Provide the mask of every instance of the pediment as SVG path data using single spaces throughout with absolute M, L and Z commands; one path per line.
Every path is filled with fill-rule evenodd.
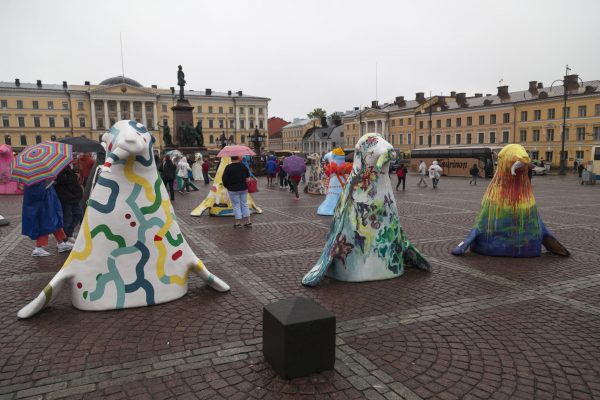
M 156 93 L 150 90 L 143 88 L 135 87 L 125 83 L 126 84 L 119 84 L 107 86 L 98 87 L 91 90 L 90 89 L 90 93 L 96 95 L 107 95 L 114 96 L 123 95 L 127 95 L 156 96 Z M 127 89 L 126 92 L 121 91 L 123 86 Z
M 362 117 L 368 119 L 372 118 L 374 119 L 381 118 L 385 116 L 385 113 L 383 112 L 371 110 L 370 110 L 365 113 L 364 112 Z

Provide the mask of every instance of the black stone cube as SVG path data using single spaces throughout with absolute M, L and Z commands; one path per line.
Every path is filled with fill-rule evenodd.
M 286 379 L 290 379 L 307 376 L 311 374 L 333 369 L 335 362 L 335 343 L 336 319 L 333 314 L 308 298 L 295 297 L 282 300 L 265 306 L 263 310 L 263 352 L 265 359 L 272 367 L 278 375 Z

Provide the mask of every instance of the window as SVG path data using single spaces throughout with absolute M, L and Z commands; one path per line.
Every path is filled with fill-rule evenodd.
M 538 129 L 534 129 L 533 132 L 533 141 L 535 142 L 539 142 L 540 140 L 540 131 Z
M 23 109 L 23 101 L 21 100 L 17 100 L 16 105 L 17 103 L 17 109 Z
M 549 110 L 548 108 L 548 119 L 555 119 L 555 110 L 554 108 L 550 108 Z
M 461 144 L 461 134 L 456 134 L 455 140 L 455 144 Z
M 259 108 L 259 115 L 262 115 L 263 113 L 263 108 Z
M 8 104 L 7 100 L 0 100 L 0 108 L 8 108 Z M 599 106 L 600 106 L 600 105 L 596 105 Z
M 27 139 L 25 135 L 21 135 L 20 138 L 20 142 L 21 146 L 27 146 Z
M 22 128 L 25 127 L 25 117 L 19 116 L 18 119 L 18 126 Z
M 80 117 L 79 120 L 79 127 L 80 127 L 84 128 L 86 125 L 86 121 L 85 117 Z
M 551 142 L 554 141 L 554 129 L 547 129 L 546 132 L 546 140 L 547 142 Z
M 595 107 L 595 114 L 596 116 L 600 116 L 600 104 L 596 104 Z M 2 107 L 6 107 L 4 104 Z
M 521 121 L 527 121 L 528 119 L 528 115 L 527 111 L 522 111 L 521 114 Z
M 48 101 L 48 108 L 49 110 L 53 110 L 54 109 L 54 105 L 52 101 Z
M 436 135 L 435 138 L 435 143 L 436 145 L 440 145 L 441 143 L 441 135 Z
M 584 156 L 584 151 L 576 151 L 576 158 L 578 161 L 582 161 Z
M 466 144 L 472 144 L 472 135 L 471 133 L 467 133 L 466 136 Z
M 428 128 L 431 128 L 432 126 L 432 121 L 430 121 L 432 120 L 428 121 Z
M 242 134 L 240 138 L 240 142 L 243 143 L 245 143 L 245 135 Z
M 597 126 L 593 128 L 593 137 L 595 141 L 600 141 L 600 127 Z
M 398 140 L 399 144 L 403 144 L 403 134 L 399 134 L 398 136 Z M 598 130 L 598 131 L 600 135 L 600 127 Z
M 569 128 L 566 128 L 565 131 L 565 135 L 564 133 L 565 139 L 565 141 L 568 141 L 569 139 Z
M 412 135 L 413 134 L 409 133 L 407 135 L 407 142 L 408 140 L 407 144 L 410 144 L 408 145 L 412 144 Z M 409 117 L 409 121 L 411 120 Z
M 223 119 L 219 119 L 218 122 L 219 128 L 222 129 L 224 128 L 224 121 Z
M 585 140 L 585 127 L 578 127 L 577 130 L 577 137 L 576 139 L 577 141 L 581 141 Z
M 244 107 L 240 107 L 239 109 L 239 113 L 242 114 L 244 114 L 245 110 L 244 112 Z
M 34 125 L 34 127 L 38 128 L 41 127 L 40 117 L 33 117 Z
M 35 140 L 36 144 L 37 144 L 41 143 L 42 139 L 43 138 L 39 135 L 36 135 Z
M 235 127 L 235 121 L 234 119 L 230 119 L 229 122 L 229 128 L 234 129 Z
M 39 109 L 39 101 L 34 100 L 33 102 L 32 100 L 32 108 L 35 109 Z
M 450 145 L 451 143 L 451 135 L 445 135 L 445 143 L 446 145 Z
M 502 134 L 502 142 L 504 143 L 508 143 L 509 139 L 509 132 L 507 131 L 503 131 Z
M 209 121 L 208 119 L 208 128 L 211 129 L 214 127 L 214 125 L 213 127 L 214 122 L 211 118 Z
M 525 130 L 520 130 L 520 142 L 526 142 L 527 140 L 527 131 Z
M 208 113 L 211 114 L 213 113 L 213 106 L 208 106 Z
M 12 144 L 11 140 L 11 136 L 10 135 L 6 135 L 5 134 L 4 139 L 5 144 L 10 145 Z
M 472 117 L 470 116 L 468 117 L 467 118 L 467 126 L 472 126 Z
M 503 123 L 510 123 L 510 113 L 504 113 L 503 116 Z
M 496 116 L 495 114 L 491 114 L 490 117 L 490 124 L 496 124 Z
M 70 127 L 70 118 L 66 117 L 64 117 L 63 120 L 64 127 L 66 128 Z
M 80 111 L 84 110 L 84 103 L 82 101 L 78 101 L 78 110 Z
M 254 127 L 254 119 L 250 119 L 249 122 L 249 129 L 254 129 L 255 125 Z
M 408 118 L 408 123 L 406 124 L 411 125 L 412 125 L 412 118 Z
M 109 120 L 109 122 L 111 126 L 115 124 L 116 123 L 116 119 L 112 117 Z
M 56 127 L 55 121 L 55 117 L 49 117 L 49 127 L 53 128 Z
M 578 109 L 578 117 L 586 117 L 587 111 L 587 106 L 583 105 L 585 106 L 579 106 Z
M 164 126 L 168 126 L 168 119 L 164 118 L 163 117 L 162 125 Z
M 421 134 L 418 139 L 419 145 L 423 145 L 424 141 L 423 137 Z
M 2 117 L 3 127 L 6 128 L 10 127 L 10 121 L 8 116 L 4 116 Z
M 249 107 L 249 114 L 254 114 L 254 108 L 253 107 Z
M 451 127 L 451 119 L 446 119 L 446 127 Z
M 165 113 L 167 112 L 167 106 L 166 104 L 162 104 L 161 107 L 162 112 Z M 198 112 L 201 113 L 201 106 L 198 106 Z
M 423 129 L 423 121 L 419 121 L 419 129 Z
M 439 120 L 436 120 L 436 128 L 441 128 L 441 120 L 437 119 Z
M 264 123 L 262 119 L 260 120 L 259 121 L 259 129 L 264 129 Z
M 231 114 L 233 114 L 233 107 L 229 107 L 228 109 L 228 113 Z
M 210 144 L 214 144 L 214 137 L 213 135 L 209 135 L 209 142 Z
M 460 127 L 462 126 L 462 122 L 461 118 L 456 118 L 456 127 Z
M 534 110 L 534 120 L 541 120 L 541 110 Z
M 245 129 L 245 120 L 241 119 L 243 120 L 240 120 L 240 129 Z
M 566 107 L 564 114 L 567 117 L 565 118 L 570 118 L 570 107 Z
M 485 123 L 485 116 L 479 116 L 479 125 L 484 125 Z
M 539 158 L 539 152 L 537 151 L 532 151 L 531 154 L 531 159 L 534 160 L 538 160 Z
M 553 151 L 546 151 L 545 154 L 545 158 L 546 156 L 545 160 L 548 162 L 552 162 L 553 158 Z
M 104 119 L 102 118 L 98 118 L 97 121 L 97 127 L 100 129 L 104 129 Z
M 398 121 L 400 122 L 399 125 L 402 126 L 403 126 L 403 121 L 405 120 L 401 119 Z M 600 105 L 597 105 L 598 108 L 599 106 L 598 111 L 600 111 Z M 597 115 L 600 115 L 600 112 L 597 112 Z
M 478 135 L 478 142 L 479 144 L 483 144 L 484 142 L 484 134 L 483 132 L 479 132 Z
M 68 104 L 68 102 L 62 102 L 62 108 L 63 110 L 67 110 L 69 109 Z
M 494 132 L 490 132 L 490 144 L 496 143 L 496 133 Z
M 220 106 L 219 106 L 218 110 L 219 108 L 219 113 L 222 114 L 223 112 L 223 108 L 224 107 Z

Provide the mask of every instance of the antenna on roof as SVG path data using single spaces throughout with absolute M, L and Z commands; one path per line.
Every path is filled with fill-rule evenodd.
M 501 78 L 498 83 L 501 84 L 502 84 L 503 80 L 503 78 Z
M 122 74 L 122 85 L 121 90 L 124 94 L 127 90 L 127 88 L 125 84 L 124 73 L 124 64 L 123 51 L 122 36 L 122 32 L 120 32 L 120 46 L 121 54 Z
M 375 100 L 378 101 L 378 64 L 376 61 L 375 66 Z

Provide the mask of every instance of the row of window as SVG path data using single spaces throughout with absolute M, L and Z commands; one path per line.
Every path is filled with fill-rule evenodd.
M 212 120 L 214 119 L 207 119 L 208 126 L 204 128 L 213 129 L 225 129 L 225 119 Z M 229 119 L 228 122 L 229 122 L 228 127 L 230 129 L 235 129 L 235 119 Z M 255 122 L 252 118 L 249 121 L 249 129 L 255 129 Z M 245 120 L 240 120 L 240 125 L 239 129 L 246 129 Z M 260 129 L 264 129 L 264 121 L 259 119 L 258 128 Z M 168 126 L 168 119 L 163 119 L 163 126 Z M 147 125 L 152 126 L 151 123 Z M 215 122 L 217 123 L 215 127 Z
M 20 146 L 26 146 L 29 144 L 27 139 L 27 135 L 21 134 L 19 138 L 20 138 Z M 12 145 L 12 139 L 11 135 L 4 135 L 4 143 L 8 145 Z M 36 135 L 35 138 L 35 144 L 41 143 L 42 139 L 41 135 Z M 55 141 L 57 140 L 57 136 L 55 135 L 51 135 L 50 139 L 51 141 Z M 81 135 L 82 137 L 86 137 L 85 135 Z
M 108 101 L 107 103 L 109 112 L 117 112 L 117 101 Z M 130 110 L 129 102 L 123 101 L 120 104 L 120 108 L 122 113 L 128 113 Z M 142 103 L 138 102 L 133 102 L 133 111 L 137 113 L 141 113 L 142 109 Z M 102 113 L 104 109 L 103 102 L 95 102 L 95 109 L 97 113 Z M 145 108 L 147 114 L 153 114 L 153 103 L 145 102 Z
M 600 141 L 600 127 L 593 127 L 593 132 L 590 134 L 586 133 L 585 127 L 576 127 L 576 132 L 575 141 L 585 141 L 586 136 L 590 136 L 594 141 Z M 547 129 L 546 132 L 545 138 L 547 142 L 555 141 L 555 134 L 554 129 Z M 532 141 L 536 142 L 540 141 L 541 133 L 539 129 L 533 129 L 532 132 Z M 520 130 L 520 142 L 526 142 L 528 138 L 528 134 L 527 130 Z M 569 141 L 569 128 L 565 128 L 565 141 Z M 561 140 L 562 130 L 556 136 L 556 140 Z
M 577 117 L 587 117 L 587 105 L 578 106 Z M 556 111 L 553 107 L 547 110 L 547 119 L 551 120 L 556 118 Z M 533 120 L 538 121 L 542 119 L 542 110 L 533 110 Z M 594 116 L 600 116 L 600 104 L 594 104 Z M 528 111 L 521 111 L 521 121 L 528 121 Z M 571 118 L 570 107 L 566 107 L 565 114 L 561 117 Z
M 10 118 L 7 116 L 2 116 L 2 128 L 10 128 Z M 17 119 L 18 127 L 23 128 L 27 127 L 25 117 L 19 116 Z M 47 127 L 56 128 L 56 117 L 48 117 L 48 123 Z M 33 119 L 33 127 L 40 128 L 41 126 L 41 117 L 35 116 Z M 69 117 L 63 117 L 63 128 L 71 128 L 71 122 Z M 86 127 L 86 121 L 85 117 L 79 117 L 79 127 Z
M 224 106 L 219 106 L 216 108 L 213 106 L 207 106 L 207 113 L 210 114 L 214 113 L 215 109 L 217 109 L 218 109 L 218 114 L 224 114 Z M 250 115 L 254 114 L 254 107 L 248 107 L 248 114 Z M 197 106 L 197 113 L 203 113 L 203 106 Z M 239 114 L 245 114 L 245 107 L 239 107 Z M 228 114 L 234 114 L 234 110 L 233 107 L 228 107 Z M 259 106 L 258 111 L 258 115 L 263 115 L 263 108 Z M 163 104 L 162 106 L 163 112 L 166 112 L 167 105 Z
M 16 100 L 16 109 L 25 109 L 25 104 L 23 100 Z M 37 100 L 32 100 L 31 108 L 35 110 L 40 109 L 40 102 Z M 0 108 L 8 109 L 8 100 L 4 99 L 0 99 Z M 55 109 L 54 105 L 54 101 L 47 101 L 47 110 L 53 110 Z M 69 103 L 66 101 L 62 101 L 62 110 L 69 110 Z M 84 101 L 78 101 L 77 104 L 78 110 L 84 110 Z

